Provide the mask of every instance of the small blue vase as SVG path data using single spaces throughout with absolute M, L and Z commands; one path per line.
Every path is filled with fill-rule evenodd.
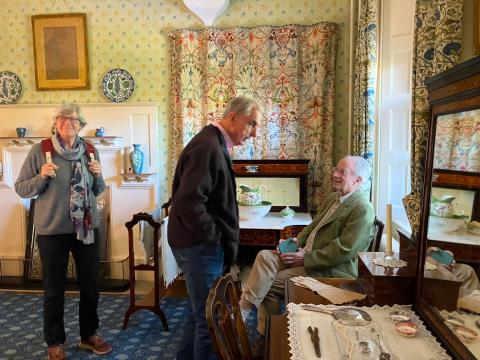
M 134 174 L 141 174 L 143 166 L 144 157 L 144 153 L 140 150 L 140 144 L 133 144 L 134 149 L 129 155 L 130 163 L 132 170 Z

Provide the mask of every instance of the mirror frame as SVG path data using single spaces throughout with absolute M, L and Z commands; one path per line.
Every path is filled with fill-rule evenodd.
M 445 324 L 438 310 L 428 303 L 422 296 L 424 266 L 427 246 L 428 219 L 429 215 L 434 154 L 437 116 L 480 108 L 480 56 L 457 65 L 444 72 L 425 80 L 425 84 L 429 93 L 430 108 L 428 142 L 426 157 L 420 232 L 418 248 L 417 267 L 417 284 L 415 309 L 441 343 L 454 358 L 465 360 L 473 360 L 477 359 L 449 328 Z

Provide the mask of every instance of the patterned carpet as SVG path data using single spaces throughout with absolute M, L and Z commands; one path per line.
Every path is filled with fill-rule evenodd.
M 185 317 L 190 308 L 188 298 L 166 298 L 162 300 L 161 306 L 166 315 L 170 331 L 165 332 L 159 318 L 149 311 L 141 311 L 131 315 L 127 330 L 122 330 L 123 317 L 128 307 L 129 301 L 128 296 L 124 295 L 112 296 L 101 295 L 99 305 L 100 329 L 99 334 L 114 346 L 112 353 L 99 357 L 90 352 L 82 350 L 78 347 L 79 340 L 77 311 L 78 307 L 78 296 L 67 294 L 65 306 L 65 324 L 67 336 L 65 347 L 68 359 L 108 359 L 125 360 L 138 359 L 147 360 L 160 359 L 164 360 L 175 359 L 176 349 L 179 342 Z M 18 294 L 6 292 L 0 292 L 0 360 L 23 360 L 46 359 L 46 346 L 43 339 L 42 294 Z M 254 318 L 252 315 L 249 320 L 249 328 L 253 328 Z

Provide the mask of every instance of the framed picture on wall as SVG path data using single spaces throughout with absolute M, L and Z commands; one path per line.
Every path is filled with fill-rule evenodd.
M 476 55 L 480 55 L 480 0 L 474 0 L 474 54 Z
M 40 15 L 32 15 L 32 22 L 34 51 L 36 90 L 48 90 L 89 89 L 87 38 L 86 23 L 86 14 L 82 13 L 70 13 L 68 14 Z

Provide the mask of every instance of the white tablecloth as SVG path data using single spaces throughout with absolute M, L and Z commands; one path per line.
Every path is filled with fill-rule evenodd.
M 376 306 L 359 308 L 369 313 L 372 319 L 380 329 L 391 352 L 391 360 L 447 360 L 451 358 L 426 328 L 415 313 L 411 310 L 410 306 L 395 305 L 391 307 L 387 306 L 382 307 Z M 291 360 L 317 360 L 307 327 L 314 326 L 318 327 L 322 354 L 321 360 L 335 360 L 342 359 L 340 350 L 332 324 L 333 316 L 317 312 L 302 310 L 302 304 L 289 303 L 287 307 L 288 313 L 288 331 L 291 356 Z M 404 312 L 408 312 L 412 319 L 419 327 L 419 331 L 416 337 L 411 338 L 403 337 L 396 332 L 394 325 L 387 314 L 395 310 L 400 310 Z M 338 309 L 342 306 L 326 305 L 315 305 L 329 309 Z

